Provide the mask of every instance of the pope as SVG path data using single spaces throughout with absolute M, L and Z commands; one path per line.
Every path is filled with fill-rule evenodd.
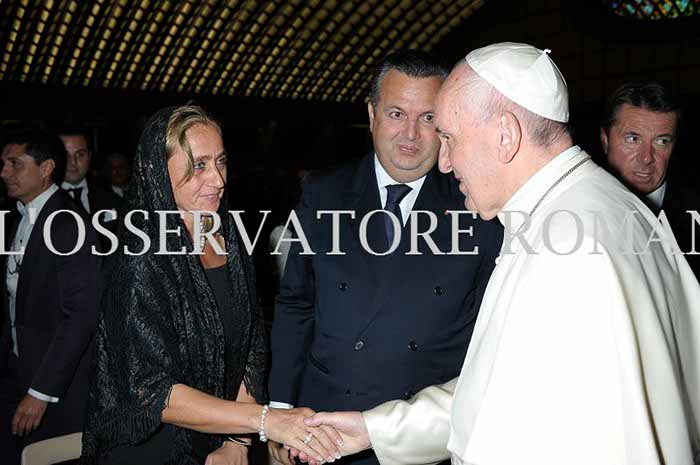
M 409 401 L 392 401 L 365 412 L 320 413 L 308 421 L 313 426 L 335 427 L 344 437 L 344 454 L 372 447 L 383 465 L 435 463 L 451 457 L 453 464 L 499 465 L 503 464 L 682 465 L 698 463 L 700 406 L 700 287 L 675 241 L 673 234 L 641 201 L 574 144 L 567 124 L 569 119 L 567 84 L 548 53 L 525 44 L 501 43 L 475 50 L 456 66 L 438 94 L 436 106 L 436 129 L 442 141 L 439 162 L 441 171 L 455 174 L 468 206 L 485 219 L 500 217 L 507 236 L 524 238 L 510 242 L 511 253 L 501 253 L 483 299 L 475 330 L 460 376 L 444 385 L 426 388 Z M 631 214 L 634 219 L 626 225 L 621 219 Z

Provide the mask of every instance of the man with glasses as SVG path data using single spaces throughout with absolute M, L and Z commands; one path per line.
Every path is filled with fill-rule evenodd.
M 90 342 L 97 323 L 99 258 L 91 253 L 91 247 L 96 244 L 96 234 L 85 214 L 58 185 L 62 182 L 66 164 L 66 154 L 59 138 L 36 130 L 10 135 L 2 151 L 2 170 L 0 174 L 7 187 L 9 197 L 16 199 L 20 218 L 8 225 L 0 268 L 3 278 L 0 282 L 0 303 L 2 310 L 2 322 L 0 336 L 0 450 L 5 464 L 18 464 L 21 449 L 29 444 L 45 439 L 81 431 L 87 397 L 89 365 L 91 356 Z M 85 228 L 84 240 L 80 246 L 79 221 Z M 10 223 L 5 211 L 1 219 Z

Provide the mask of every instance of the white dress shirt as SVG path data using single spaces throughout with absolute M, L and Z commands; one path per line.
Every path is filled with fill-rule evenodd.
M 410 183 L 405 184 L 413 189 L 403 198 L 399 204 L 401 210 L 404 226 L 407 222 L 411 211 L 417 199 L 419 193 L 425 180 L 425 174 L 424 176 Z M 383 208 L 386 207 L 387 195 L 388 195 L 387 186 L 395 184 L 402 184 L 393 179 L 386 171 L 379 161 L 375 153 L 374 161 L 377 184 L 379 189 L 380 201 Z
M 57 185 L 53 184 L 25 206 L 21 202 L 17 201 L 17 209 L 21 215 L 21 219 L 10 250 L 23 253 L 20 255 L 8 255 L 6 274 L 6 283 L 8 295 L 12 342 L 12 350 L 15 355 L 19 356 L 15 323 L 16 315 L 16 295 L 20 272 L 26 246 L 31 236 L 35 222 L 47 200 L 59 189 Z M 58 398 L 46 395 L 30 388 L 28 393 L 34 397 L 47 402 L 58 402 Z
M 426 177 L 426 174 L 420 178 L 410 183 L 405 184 L 413 189 L 400 201 L 399 205 L 403 219 L 403 224 L 406 225 Z M 375 153 L 374 160 L 376 179 L 379 191 L 381 205 L 385 208 L 388 194 L 387 186 L 397 184 L 402 184 L 393 179 L 386 171 Z M 294 408 L 290 404 L 272 401 L 269 407 L 276 408 Z
M 646 196 L 649 201 L 658 208 L 661 208 L 665 195 L 667 184 L 664 180 L 661 186 L 654 191 L 650 193 Z
M 120 197 L 123 198 L 125 194 L 125 188 L 113 185 L 112 184 L 111 189 L 112 191 Z
M 66 181 L 62 183 L 62 189 L 67 190 L 77 188 L 82 188 L 81 192 L 81 196 L 80 200 L 86 212 L 91 213 L 88 197 L 89 188 L 85 178 L 79 183 L 74 185 Z

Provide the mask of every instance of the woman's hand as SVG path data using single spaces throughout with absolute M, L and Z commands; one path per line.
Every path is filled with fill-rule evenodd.
M 225 441 L 221 447 L 207 456 L 205 463 L 205 465 L 248 465 L 248 450 L 245 446 L 228 441 Z
M 342 443 L 340 436 L 335 431 L 328 430 L 328 434 L 322 429 L 318 427 L 307 427 L 304 423 L 304 419 L 313 415 L 314 411 L 307 408 L 297 408 L 293 409 L 270 409 L 265 419 L 265 434 L 272 440 L 293 447 L 320 462 L 326 461 L 331 462 L 342 457 L 337 445 Z

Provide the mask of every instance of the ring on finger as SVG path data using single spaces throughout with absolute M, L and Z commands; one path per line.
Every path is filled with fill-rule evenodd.
M 313 434 L 311 433 L 309 433 L 303 441 L 303 442 L 305 445 L 312 441 L 313 439 Z

